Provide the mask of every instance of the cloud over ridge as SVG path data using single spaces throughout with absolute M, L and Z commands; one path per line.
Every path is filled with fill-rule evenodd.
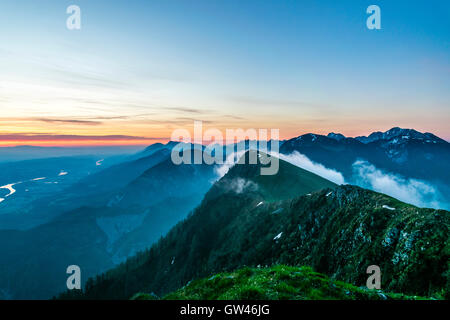
M 278 157 L 282 160 L 286 161 L 296 166 L 311 172 L 318 175 L 339 185 L 345 184 L 345 180 L 342 174 L 336 170 L 330 169 L 321 164 L 314 162 L 304 155 L 296 151 L 288 155 L 277 153 L 271 153 L 271 155 Z
M 412 204 L 419 207 L 427 207 L 444 209 L 448 206 L 440 200 L 442 199 L 438 190 L 435 186 L 425 181 L 411 178 L 404 178 L 396 174 L 384 172 L 365 160 L 359 160 L 354 162 L 352 166 L 353 170 L 353 179 L 356 184 L 362 187 L 386 194 L 404 202 Z

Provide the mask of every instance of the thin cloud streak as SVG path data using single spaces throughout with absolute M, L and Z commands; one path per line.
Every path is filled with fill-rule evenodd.
M 99 125 L 103 123 L 99 121 L 85 120 L 79 120 L 73 119 L 75 120 L 65 119 L 58 119 L 46 118 L 42 118 L 40 119 L 34 119 L 37 121 L 51 123 L 73 124 L 88 125 Z
M 9 141 L 7 142 L 15 141 L 19 142 L 24 141 L 91 141 L 117 141 L 121 140 L 125 141 L 140 140 L 146 140 L 153 141 L 166 140 L 170 138 L 164 137 L 142 137 L 138 136 L 118 135 L 107 135 L 103 136 L 93 135 L 64 135 L 42 134 L 35 134 L 31 135 L 27 134 L 0 134 L 0 141 Z

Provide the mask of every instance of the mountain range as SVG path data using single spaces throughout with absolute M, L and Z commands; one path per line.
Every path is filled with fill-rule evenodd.
M 376 132 L 366 137 L 347 138 L 341 134 L 331 133 L 327 135 L 307 134 L 285 141 L 280 148 L 280 152 L 284 154 L 291 154 L 297 152 L 307 157 L 314 162 L 341 173 L 345 179 L 345 182 L 360 185 L 367 188 L 377 188 L 377 183 L 382 185 L 383 181 L 367 181 L 367 175 L 361 176 L 361 165 L 364 173 L 371 173 L 375 175 L 395 176 L 392 180 L 403 180 L 407 183 L 426 185 L 428 189 L 435 189 L 434 195 L 438 204 L 434 204 L 435 207 L 450 208 L 450 143 L 430 133 L 421 133 L 412 129 L 393 128 L 385 132 Z M 389 192 L 386 187 L 380 185 L 377 191 Z M 417 205 L 430 205 L 432 201 L 425 201 Z
M 411 129 L 393 128 L 383 133 L 378 131 L 366 137 L 347 138 L 339 134 L 331 133 L 326 136 L 314 134 L 307 134 L 285 141 L 280 148 L 280 152 L 286 154 L 297 151 L 307 156 L 312 160 L 343 173 L 345 177 L 351 178 L 352 173 L 352 164 L 359 159 L 367 160 L 381 169 L 392 172 L 396 172 L 410 178 L 427 179 L 425 180 L 448 182 L 450 177 L 450 171 L 446 170 L 450 162 L 450 143 L 429 133 L 420 133 Z
M 390 190 L 384 184 L 382 190 L 361 180 L 382 172 L 394 182 L 405 181 L 414 186 L 434 186 L 424 190 L 443 197 L 435 208 L 448 201 L 449 143 L 433 135 L 408 129 L 394 128 L 386 132 L 373 133 L 367 137 L 349 138 L 332 132 L 328 136 L 307 134 L 280 143 L 280 166 L 277 175 L 265 176 L 260 174 L 261 164 L 250 165 L 248 159 L 257 151 L 250 150 L 243 155 L 246 164 L 224 165 L 188 164 L 174 165 L 170 156 L 176 142 L 154 144 L 136 153 L 109 157 L 95 156 L 80 156 L 9 162 L 0 165 L 8 170 L 0 179 L 5 185 L 30 178 L 30 182 L 14 186 L 18 191 L 0 203 L 0 297 L 6 299 L 45 299 L 64 291 L 67 265 L 75 264 L 81 266 L 85 290 L 63 293 L 60 298 L 129 299 L 138 293 L 163 296 L 178 290 L 192 280 L 249 266 L 255 268 L 271 268 L 277 265 L 308 266 L 334 281 L 345 281 L 350 286 L 363 286 L 367 275 L 364 269 L 371 264 L 379 265 L 383 271 L 383 289 L 402 294 L 438 297 L 445 297 L 448 291 L 448 211 L 417 207 L 368 189 L 390 194 Z M 330 181 L 324 170 L 343 175 L 338 183 Z M 374 171 L 356 171 L 361 162 L 374 167 Z M 205 151 L 204 146 L 187 146 L 195 152 Z M 313 162 L 302 168 L 304 157 Z M 244 141 L 245 150 L 249 150 L 252 143 Z M 298 156 L 303 157 L 301 162 L 291 161 Z M 27 197 L 26 188 L 36 196 Z M 0 188 L 0 197 L 9 191 Z M 406 189 L 412 197 L 417 196 L 410 189 Z M 41 174 L 48 180 L 36 180 Z M 45 182 L 59 182 L 53 186 Z
M 168 234 L 147 250 L 138 254 L 119 266 L 88 281 L 83 291 L 69 291 L 59 298 L 96 299 L 129 299 L 139 292 L 162 296 L 183 287 L 196 279 L 222 272 L 230 272 L 243 266 L 258 268 L 284 264 L 296 266 L 306 265 L 331 277 L 358 286 L 363 286 L 367 277 L 366 270 L 369 265 L 379 265 L 383 273 L 382 284 L 383 289 L 412 295 L 441 296 L 447 293 L 449 281 L 449 250 L 448 246 L 449 218 L 448 211 L 417 208 L 382 194 L 349 185 L 339 186 L 281 160 L 279 174 L 272 176 L 259 176 L 260 165 L 236 165 L 208 191 L 202 202 L 187 219 L 177 224 Z

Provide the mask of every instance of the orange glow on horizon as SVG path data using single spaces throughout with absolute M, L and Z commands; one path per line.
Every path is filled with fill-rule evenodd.
M 29 141 L 25 140 L 19 141 L 0 141 L 0 147 L 28 146 L 47 147 L 88 147 L 121 146 L 146 146 L 155 143 L 165 143 L 169 141 L 165 140 L 158 140 L 150 139 L 146 140 L 144 139 L 142 140 L 110 140 L 106 141 L 102 140 L 87 140 L 83 141 L 77 140 L 46 140 L 40 141 L 35 140 Z
M 170 137 L 171 133 L 166 130 L 162 132 L 151 132 L 154 138 L 144 135 L 137 135 L 142 132 L 128 130 L 122 133 L 128 135 L 120 137 L 104 136 L 86 136 L 78 135 L 74 132 L 65 132 L 65 136 L 71 134 L 75 137 L 61 137 L 57 138 L 49 137 L 42 138 L 31 135 L 29 139 L 24 133 L 22 137 L 12 138 L 4 138 L 2 141 L 2 134 L 7 135 L 21 134 L 20 132 L 14 133 L 0 133 L 0 147 L 29 146 L 52 147 L 85 147 L 126 146 L 147 146 L 156 143 L 167 143 L 171 139 L 161 137 Z M 288 140 L 302 135 L 308 133 L 312 133 L 322 135 L 326 135 L 330 132 L 341 133 L 348 137 L 355 137 L 361 135 L 368 135 L 372 132 L 377 131 L 387 131 L 395 125 L 381 127 L 375 126 L 371 126 L 374 128 L 362 129 L 350 126 L 341 127 L 342 130 L 318 128 L 314 129 L 310 126 L 304 126 L 300 130 L 298 125 L 291 125 L 279 130 L 279 140 Z M 223 124 L 216 128 L 222 133 L 225 144 L 226 142 L 226 128 L 232 128 L 232 125 L 227 126 Z M 193 143 L 194 133 L 191 125 L 186 128 L 190 134 Z M 202 133 L 214 127 L 209 125 L 204 125 Z M 434 130 L 426 130 L 429 128 L 415 128 L 422 132 L 429 132 Z M 240 127 L 246 130 L 252 126 L 242 126 L 236 125 L 234 129 Z M 258 126 L 261 128 L 266 128 L 275 127 L 267 124 Z M 268 139 L 272 139 L 270 131 L 268 129 Z M 109 134 L 113 135 L 118 133 L 111 130 Z M 442 138 L 449 141 L 448 137 L 440 136 Z M 61 132 L 53 133 L 55 135 L 61 134 Z M 277 123 L 278 127 L 282 127 L 280 123 Z M 205 140 L 204 144 L 211 142 Z M 409 127 L 407 126 L 397 125 L 401 127 Z M 220 140 L 215 142 L 220 144 Z M 440 135 L 436 132 L 432 132 L 435 134 Z

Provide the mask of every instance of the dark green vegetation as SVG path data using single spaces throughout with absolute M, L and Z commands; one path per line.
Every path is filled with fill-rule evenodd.
M 421 209 L 401 202 L 385 195 L 348 185 L 324 189 L 319 191 L 306 187 L 312 183 L 317 187 L 324 183 L 322 178 L 313 179 L 312 175 L 280 160 L 280 174 L 273 176 L 259 177 L 259 165 L 236 165 L 207 193 L 201 204 L 187 219 L 176 226 L 162 239 L 148 250 L 140 253 L 119 266 L 88 281 L 83 292 L 70 292 L 63 294 L 60 298 L 113 299 L 129 299 L 137 292 L 153 292 L 159 296 L 163 296 L 184 286 L 189 282 L 213 274 L 237 269 L 245 265 L 250 267 L 284 264 L 294 266 L 308 265 L 318 272 L 326 274 L 334 280 L 344 281 L 357 286 L 364 286 L 368 276 L 365 271 L 369 265 L 379 265 L 382 271 L 382 288 L 388 292 L 399 292 L 409 295 L 448 297 L 449 275 L 449 213 L 443 210 Z M 296 198 L 284 199 L 287 191 Z
M 363 287 L 358 287 L 339 281 L 332 280 L 328 276 L 315 272 L 309 267 L 293 267 L 282 265 L 265 268 L 251 268 L 247 267 L 228 273 L 220 273 L 207 278 L 196 280 L 176 291 L 167 295 L 162 299 L 169 300 L 291 300 L 382 300 L 400 299 L 405 300 L 422 298 L 415 296 L 408 296 L 401 294 L 386 293 L 378 290 L 369 290 Z M 157 299 L 156 295 L 140 293 L 133 296 L 132 300 L 153 300 Z

